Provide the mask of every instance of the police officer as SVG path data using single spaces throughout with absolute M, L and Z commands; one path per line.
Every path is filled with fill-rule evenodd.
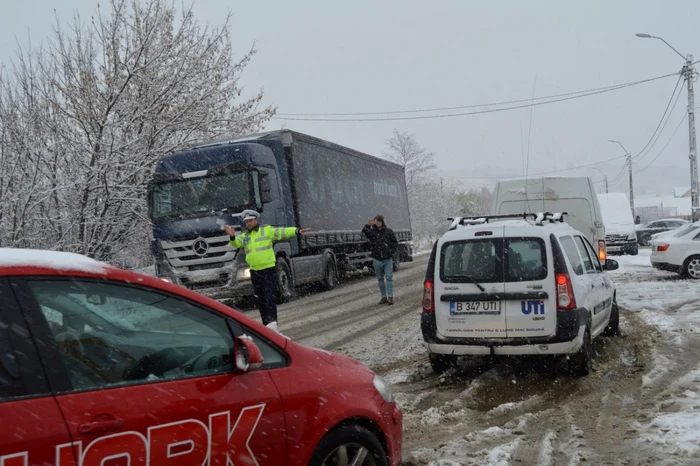
M 293 227 L 275 227 L 264 225 L 260 225 L 259 220 L 260 214 L 253 210 L 243 210 L 242 217 L 247 231 L 237 235 L 235 229 L 229 225 L 224 225 L 224 230 L 230 237 L 230 244 L 235 248 L 244 249 L 246 261 L 251 270 L 251 279 L 263 324 L 278 332 L 277 315 L 277 305 L 276 296 L 278 288 L 278 282 L 276 270 L 276 258 L 272 243 L 305 234 L 309 229 L 300 229 Z

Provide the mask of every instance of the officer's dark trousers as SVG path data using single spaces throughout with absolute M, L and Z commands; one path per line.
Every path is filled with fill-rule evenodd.
M 251 271 L 251 277 L 254 293 L 256 297 L 262 321 L 264 325 L 277 321 L 277 302 L 276 298 L 278 287 L 276 270 L 275 266 L 261 271 Z

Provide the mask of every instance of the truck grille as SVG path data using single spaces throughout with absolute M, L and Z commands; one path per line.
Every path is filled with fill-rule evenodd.
M 182 241 L 173 241 L 161 240 L 161 246 L 164 253 L 170 264 L 175 268 L 186 267 L 191 271 L 211 269 L 220 267 L 226 262 L 232 261 L 235 257 L 236 251 L 229 243 L 229 239 L 228 235 L 217 233 L 216 236 L 207 237 L 197 236 L 196 238 Z
M 625 235 L 606 235 L 606 242 L 609 243 L 623 243 L 628 241 L 627 236 Z

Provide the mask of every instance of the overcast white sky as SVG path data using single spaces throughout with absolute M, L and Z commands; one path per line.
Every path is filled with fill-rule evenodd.
M 700 60 L 700 2 L 696 0 L 673 1 L 633 0 L 566 2 L 555 0 L 466 1 L 368 0 L 340 1 L 247 1 L 198 0 L 194 7 L 201 20 L 217 24 L 229 9 L 234 13 L 232 32 L 235 47 L 242 52 L 255 42 L 259 53 L 246 70 L 243 81 L 251 92 L 264 87 L 266 102 L 277 105 L 280 113 L 370 112 L 480 104 L 531 97 L 537 76 L 535 96 L 563 93 L 640 80 L 681 70 L 683 60 L 660 41 L 635 38 L 635 32 L 646 32 L 663 37 L 682 53 L 694 53 Z M 422 145 L 435 153 L 440 173 L 470 186 L 489 185 L 501 177 L 522 176 L 530 116 L 530 109 L 432 120 L 368 122 L 316 122 L 272 120 L 266 129 L 284 126 L 380 156 L 394 128 L 413 132 Z M 634 156 L 644 147 L 656 127 L 677 80 L 675 77 L 605 94 L 535 108 L 532 116 L 529 173 L 536 174 L 625 155 L 620 147 L 605 141 L 617 138 Z M 667 126 L 650 153 L 635 165 L 635 195 L 647 192 L 671 193 L 674 187 L 689 186 L 688 127 L 685 121 L 664 151 L 649 168 L 645 169 L 671 137 L 688 106 L 685 87 Z M 0 61 L 7 63 L 19 43 L 26 43 L 28 33 L 35 43 L 50 37 L 55 8 L 64 20 L 75 11 L 88 18 L 97 6 L 95 0 L 27 0 L 7 3 L 0 18 Z M 611 191 L 628 191 L 627 173 L 612 185 L 623 167 L 624 159 L 596 166 L 610 177 Z M 566 175 L 589 175 L 602 186 L 602 174 L 591 169 L 562 172 Z

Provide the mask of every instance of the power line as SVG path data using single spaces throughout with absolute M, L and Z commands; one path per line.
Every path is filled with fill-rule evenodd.
M 511 101 L 512 103 L 525 102 L 531 102 L 526 104 L 507 107 L 469 112 L 429 115 L 380 118 L 375 117 L 369 118 L 328 118 L 286 117 L 279 113 L 274 119 L 294 121 L 340 122 L 361 122 L 394 121 L 447 118 L 500 112 L 520 109 L 549 104 L 582 98 L 614 91 L 677 75 L 677 72 L 665 75 L 615 86 L 586 91 L 580 91 L 576 93 L 569 93 L 568 96 L 560 98 L 544 97 L 535 100 L 548 99 L 552 99 L 538 102 L 532 102 L 533 99 L 529 99 L 517 101 Z M 466 108 L 504 105 L 504 102 L 499 104 L 489 104 L 459 107 Z M 341 115 L 343 114 L 326 114 L 329 116 Z M 397 112 L 387 112 L 382 114 L 399 113 Z M 419 111 L 402 111 L 404 113 Z M 363 113 L 370 116 L 373 113 Z
M 621 180 L 624 174 L 625 170 L 626 167 L 627 169 L 627 163 L 624 163 L 620 171 L 610 184 L 614 184 Z
M 584 90 L 527 99 L 522 99 L 482 104 L 473 104 L 460 106 L 444 107 L 421 109 L 411 109 L 388 111 L 362 112 L 334 113 L 279 113 L 275 116 L 291 116 L 295 117 L 302 116 L 358 116 L 387 115 L 409 113 L 420 113 L 440 111 L 460 110 L 464 109 L 507 105 L 551 99 L 589 93 L 606 90 L 612 90 L 642 83 L 649 81 L 637 81 Z M 671 73 L 671 74 L 649 79 L 651 80 L 660 79 L 672 76 L 678 73 Z
M 623 158 L 626 158 L 626 156 L 618 156 L 613 158 L 605 160 L 578 166 L 544 172 L 537 173 L 528 175 L 531 177 L 536 176 L 541 176 L 550 174 L 554 174 L 578 169 L 585 168 L 606 163 Z M 479 177 L 472 177 L 458 176 L 444 175 L 444 176 L 456 179 L 483 180 L 492 180 L 514 178 L 518 178 L 520 175 L 501 176 Z
M 687 118 L 687 114 L 683 116 L 683 117 L 669 139 L 660 151 L 648 165 L 641 169 L 636 171 L 639 173 L 647 169 L 656 161 L 673 139 L 680 128 Z
M 672 94 L 659 122 L 650 139 L 639 153 L 632 158 L 637 158 L 641 156 L 647 148 L 649 148 L 657 133 L 660 135 L 659 129 L 660 129 L 675 97 L 676 97 L 676 92 L 681 81 L 683 75 L 679 75 L 679 77 L 677 81 Z M 677 95 L 680 96 L 680 91 Z M 677 103 L 677 97 L 676 100 Z
M 648 155 L 657 142 L 658 142 L 670 119 L 681 95 L 684 84 L 683 84 L 680 89 L 673 105 L 669 113 L 655 140 L 647 150 L 645 154 L 640 158 L 633 163 L 638 163 Z

